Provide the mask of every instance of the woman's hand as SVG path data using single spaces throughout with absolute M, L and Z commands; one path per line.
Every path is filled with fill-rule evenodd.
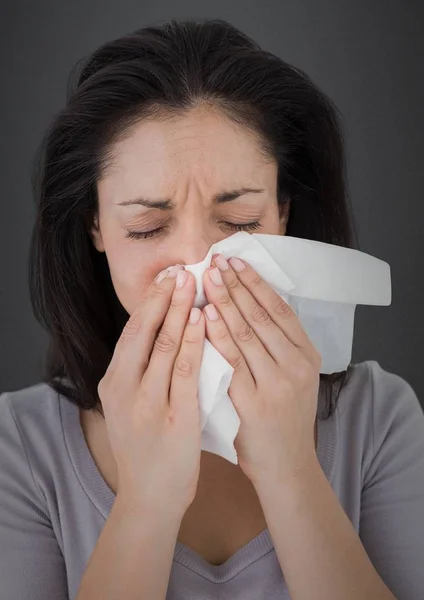
M 111 447 L 118 467 L 118 495 L 129 509 L 145 509 L 149 511 L 176 511 L 176 516 L 182 517 L 195 496 L 200 469 L 201 438 L 198 396 L 198 381 L 205 336 L 204 316 L 195 308 L 201 319 L 195 324 L 188 322 L 195 295 L 195 281 L 192 273 L 173 268 L 171 275 L 159 282 L 153 282 L 143 300 L 136 308 L 128 320 L 116 345 L 112 359 L 104 376 L 99 383 L 98 391 L 102 404 Z M 178 287 L 174 280 L 178 270 L 188 277 L 184 287 Z
M 206 319 L 206 335 L 209 340 L 235 370 L 228 393 L 241 421 L 239 431 L 234 443 L 240 467 L 256 488 L 277 482 L 285 482 L 316 467 L 317 457 L 315 449 L 314 430 L 320 380 L 321 357 L 305 332 L 293 310 L 259 275 L 250 265 L 239 259 L 230 259 L 230 265 L 222 255 L 217 255 L 215 262 L 220 268 L 208 268 L 204 275 L 204 289 L 209 302 L 217 308 L 218 320 Z M 210 277 L 211 271 L 215 279 L 215 284 Z M 208 307 L 203 310 L 208 314 Z

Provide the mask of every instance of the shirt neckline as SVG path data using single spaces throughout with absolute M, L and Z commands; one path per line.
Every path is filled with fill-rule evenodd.
M 106 520 L 115 501 L 115 495 L 102 476 L 87 445 L 80 421 L 79 408 L 59 393 L 59 411 L 64 442 L 70 462 L 80 485 L 95 507 Z M 212 565 L 205 560 L 195 551 L 178 541 L 176 542 L 173 560 L 208 580 L 214 583 L 222 583 L 233 577 L 242 570 L 274 550 L 274 547 L 268 527 L 242 547 L 226 561 L 220 565 Z M 337 454 L 338 430 L 337 410 L 329 419 L 317 419 L 317 456 L 321 466 L 329 482 L 333 479 Z

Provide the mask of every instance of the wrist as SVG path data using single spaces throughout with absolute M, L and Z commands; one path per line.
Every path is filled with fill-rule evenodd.
M 187 509 L 186 507 L 176 503 L 172 506 L 168 505 L 162 505 L 157 503 L 154 505 L 147 503 L 118 492 L 113 507 L 114 513 L 122 517 L 127 517 L 136 520 L 148 520 L 152 522 L 159 521 L 162 523 L 165 522 L 169 526 L 180 524 L 183 517 Z
M 261 501 L 269 497 L 274 497 L 276 491 L 278 491 L 278 495 L 281 499 L 281 495 L 290 497 L 295 501 L 299 496 L 303 496 L 311 486 L 313 487 L 318 478 L 325 477 L 324 473 L 319 462 L 318 457 L 314 457 L 304 468 L 294 471 L 283 478 L 276 477 L 268 479 L 263 479 L 254 483 L 255 490 Z

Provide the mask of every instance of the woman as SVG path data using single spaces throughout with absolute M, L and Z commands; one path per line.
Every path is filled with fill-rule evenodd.
M 239 230 L 299 237 L 357 248 L 346 192 L 344 144 L 337 109 L 304 73 L 267 52 L 224 20 L 171 22 L 142 29 L 102 46 L 85 62 L 71 89 L 66 106 L 55 118 L 41 146 L 34 184 L 38 212 L 30 247 L 30 288 L 35 315 L 48 331 L 50 343 L 43 383 L 0 395 L 0 578 L 4 598 L 34 599 L 244 598 L 415 600 L 424 596 L 424 415 L 409 383 L 372 360 L 350 365 L 343 373 L 320 375 L 320 357 L 291 311 L 245 262 L 217 258 L 203 278 L 209 307 L 193 310 L 194 280 L 183 265 L 200 262 L 214 243 Z M 235 368 L 229 393 L 242 421 L 236 441 L 238 466 L 200 448 L 197 380 L 205 336 Z

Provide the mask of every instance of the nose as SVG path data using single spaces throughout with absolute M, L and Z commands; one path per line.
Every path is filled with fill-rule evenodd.
M 208 241 L 204 239 L 197 238 L 194 240 L 191 239 L 183 241 L 179 250 L 174 254 L 177 258 L 176 263 L 183 265 L 191 265 L 199 263 L 203 261 L 207 254 L 211 245 L 215 242 L 211 241 Z
M 175 262 L 174 264 L 179 263 L 183 265 L 189 265 L 196 264 L 203 261 L 207 254 L 211 245 L 219 241 L 222 237 L 215 232 L 208 230 L 207 226 L 201 219 L 197 219 L 195 223 L 193 219 L 190 222 L 186 221 L 184 225 L 180 228 L 179 234 L 175 240 L 176 246 L 173 255 Z

